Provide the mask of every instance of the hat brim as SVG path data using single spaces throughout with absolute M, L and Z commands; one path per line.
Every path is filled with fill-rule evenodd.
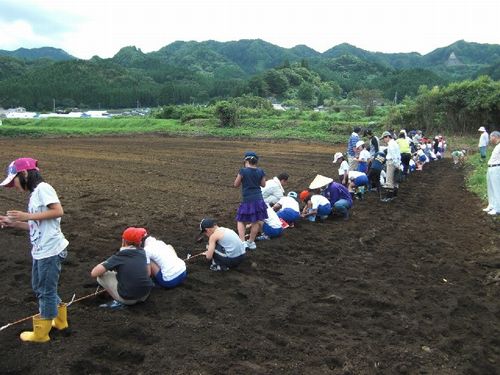
M 0 186 L 10 188 L 14 186 L 14 178 L 15 178 L 17 174 L 9 174 L 0 184 Z
M 310 189 L 317 189 L 327 185 L 334 181 L 332 180 L 334 179 L 320 175 L 317 175 L 314 180 L 313 180 L 309 186 Z

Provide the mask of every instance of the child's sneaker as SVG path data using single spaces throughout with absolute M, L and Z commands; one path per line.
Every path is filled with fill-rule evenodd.
M 255 238 L 256 241 L 268 240 L 271 238 L 265 234 L 263 234 Z
M 99 305 L 99 307 L 104 308 L 108 308 L 114 310 L 118 310 L 122 309 L 126 307 L 126 305 L 118 301 L 114 300 L 107 303 Z
M 220 271 L 226 271 L 230 269 L 226 266 L 221 265 L 217 264 L 211 264 L 210 266 L 210 270 L 213 271 L 217 272 Z
M 256 249 L 256 245 L 254 241 L 248 241 L 248 240 L 243 242 L 246 249 L 247 248 L 251 250 L 255 250 Z

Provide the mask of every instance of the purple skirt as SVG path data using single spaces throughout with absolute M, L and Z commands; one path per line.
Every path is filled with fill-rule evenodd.
M 236 221 L 240 222 L 249 223 L 254 223 L 268 218 L 267 211 L 267 206 L 263 200 L 256 200 L 258 201 L 246 202 L 241 203 L 238 209 L 236 217 Z

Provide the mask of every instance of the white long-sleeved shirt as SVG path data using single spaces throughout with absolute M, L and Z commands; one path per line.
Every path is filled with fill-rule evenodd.
M 390 139 L 388 143 L 387 154 L 386 161 L 391 163 L 396 166 L 399 166 L 401 162 L 401 155 L 399 146 L 395 140 L 394 139 Z
M 284 196 L 284 190 L 279 179 L 277 177 L 273 177 L 273 179 L 266 181 L 265 187 L 261 188 L 262 190 L 262 195 L 265 202 L 269 204 L 275 204 L 278 200 Z
M 478 147 L 484 147 L 488 146 L 489 140 L 489 136 L 487 132 L 485 130 L 481 135 L 479 139 Z
M 500 143 L 498 143 L 493 150 L 489 160 L 488 163 L 489 166 L 493 165 L 497 165 L 500 164 Z

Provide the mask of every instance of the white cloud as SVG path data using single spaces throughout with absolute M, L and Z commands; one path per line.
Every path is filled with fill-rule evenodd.
M 23 33 L 11 33 L 6 37 L 0 36 L 0 49 L 49 45 L 65 49 L 68 53 L 81 58 L 89 58 L 94 55 L 111 58 L 122 46 L 134 45 L 146 52 L 154 51 L 177 40 L 214 40 L 223 41 L 259 38 L 286 48 L 302 43 L 322 52 L 338 44 L 346 42 L 367 50 L 387 52 L 415 52 L 426 53 L 461 39 L 482 43 L 500 43 L 500 27 L 497 19 L 500 12 L 500 2 L 496 0 L 320 0 L 113 0 L 24 0 L 21 6 L 11 0 L 0 0 L 0 30 L 12 30 L 13 24 L 24 22 L 31 25 L 32 37 L 25 29 Z M 9 19 L 9 11 L 15 20 Z
M 15 21 L 10 23 L 0 23 L 0 45 L 4 49 L 16 49 L 22 47 L 28 48 L 41 46 L 52 41 L 33 32 L 32 25 L 24 21 Z

